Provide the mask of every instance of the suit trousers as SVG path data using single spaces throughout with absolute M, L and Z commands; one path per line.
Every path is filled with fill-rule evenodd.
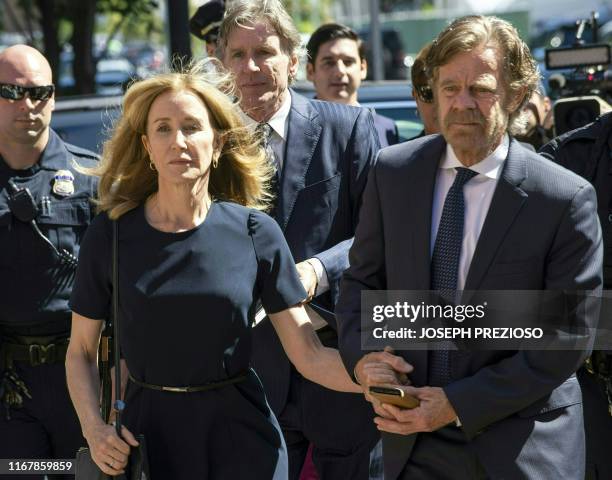
M 28 387 L 32 399 L 24 398 L 22 407 L 10 409 L 11 420 L 7 420 L 4 408 L 0 409 L 0 458 L 27 459 L 74 459 L 79 448 L 87 444 L 81 433 L 81 428 L 67 389 L 65 368 L 62 363 L 48 365 L 30 366 L 16 361 L 15 370 Z M 2 480 L 34 480 L 43 479 L 45 475 L 3 475 Z M 73 475 L 52 475 L 53 480 L 74 479 Z
M 370 451 L 379 440 L 379 433 L 373 421 L 374 415 L 373 410 L 360 394 L 346 393 L 331 391 L 304 378 L 292 366 L 290 390 L 287 404 L 279 418 L 287 446 L 289 458 L 289 480 L 298 480 L 310 443 L 313 443 L 312 458 L 320 480 L 367 480 L 369 476 L 369 459 Z
M 489 478 L 475 453 L 468 447 L 465 435 L 460 428 L 453 426 L 448 426 L 431 433 L 419 433 L 414 446 L 409 460 L 401 474 L 398 480 L 488 480 Z

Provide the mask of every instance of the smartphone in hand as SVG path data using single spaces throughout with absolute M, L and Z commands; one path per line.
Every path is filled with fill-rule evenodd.
M 400 407 L 400 408 L 411 409 L 419 406 L 420 402 L 417 398 L 405 393 L 403 389 L 397 386 L 369 386 L 369 394 L 381 402 L 391 404 Z

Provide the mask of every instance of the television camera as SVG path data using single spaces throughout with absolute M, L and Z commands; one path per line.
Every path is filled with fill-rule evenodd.
M 564 70 L 551 75 L 548 80 L 551 97 L 558 98 L 553 107 L 555 135 L 559 135 L 592 122 L 600 115 L 612 109 L 612 69 L 609 68 L 612 61 L 610 44 L 598 43 L 597 33 L 598 27 L 598 16 L 594 11 L 589 19 L 582 19 L 577 21 L 577 29 L 574 46 L 546 49 L 546 70 Z M 591 28 L 593 35 L 593 43 L 586 43 L 582 37 L 587 24 Z

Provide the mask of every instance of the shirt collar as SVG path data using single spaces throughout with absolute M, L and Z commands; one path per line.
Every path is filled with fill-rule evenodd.
M 274 131 L 284 140 L 286 140 L 288 119 L 291 107 L 292 100 L 290 91 L 286 89 L 286 95 L 280 107 L 267 122 Z M 247 126 L 255 125 L 258 123 L 241 110 L 240 110 L 243 120 Z
M 508 134 L 504 134 L 502 141 L 492 153 L 476 164 L 468 168 L 491 179 L 495 180 L 499 178 L 502 166 L 508 154 L 510 141 Z M 440 165 L 440 169 L 452 169 L 464 166 L 458 159 L 451 145 L 447 143 L 445 158 Z
M 290 110 L 291 108 L 291 95 L 288 89 L 284 99 L 279 109 L 267 122 L 276 133 L 284 140 L 286 140 L 286 136 L 287 128 L 286 128 Z

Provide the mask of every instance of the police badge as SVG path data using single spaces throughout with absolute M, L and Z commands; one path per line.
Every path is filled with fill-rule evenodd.
M 63 197 L 72 195 L 74 192 L 74 176 L 71 171 L 67 170 L 58 170 L 54 176 L 53 191 L 56 195 L 63 196 Z

